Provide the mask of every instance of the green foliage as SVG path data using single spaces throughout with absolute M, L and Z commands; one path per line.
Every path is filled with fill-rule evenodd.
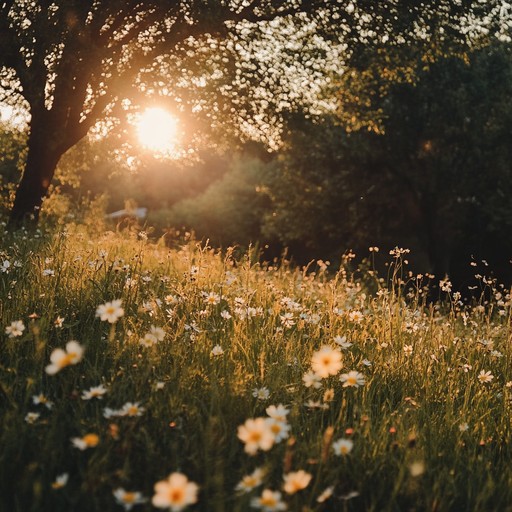
M 263 216 L 268 209 L 267 198 L 258 192 L 260 183 L 264 182 L 266 176 L 274 172 L 274 166 L 270 164 L 265 164 L 259 160 L 238 157 L 232 160 L 221 178 L 211 184 L 203 193 L 191 198 L 178 202 L 169 210 L 167 220 L 168 226 L 192 228 L 198 238 L 208 238 L 214 246 L 221 246 L 225 247 L 235 244 L 241 244 L 247 247 L 251 242 L 255 243 L 261 240 L 261 221 Z M 151 214 L 148 219 L 149 224 L 154 225 Z
M 397 84 L 390 87 L 389 93 L 384 100 L 384 136 L 373 137 L 375 162 L 400 186 L 399 194 L 414 207 L 411 211 L 412 227 L 418 234 L 423 245 L 429 252 L 436 273 L 452 272 L 460 258 L 469 259 L 470 255 L 495 258 L 499 252 L 510 254 L 512 246 L 501 234 L 512 229 L 509 217 L 502 215 L 503 209 L 510 210 L 510 188 L 512 168 L 511 146 L 505 142 L 512 127 L 512 112 L 508 99 L 511 93 L 512 60 L 509 45 L 495 45 L 471 52 L 465 61 L 457 57 L 447 57 L 431 64 L 419 74 L 414 84 Z
M 300 115 L 289 120 L 284 149 L 279 154 L 275 172 L 266 174 L 265 189 L 271 201 L 271 208 L 264 216 L 264 232 L 280 239 L 282 243 L 304 254 L 336 257 L 349 248 L 368 247 L 369 242 L 380 243 L 382 232 L 392 233 L 397 221 L 389 214 L 387 226 L 381 225 L 382 211 L 388 204 L 382 193 L 384 178 L 378 171 L 368 166 L 366 160 L 373 149 L 359 133 L 348 133 L 330 116 L 313 120 Z
M 323 116 L 313 120 L 304 115 L 289 119 L 284 149 L 279 156 L 278 172 L 270 176 L 267 185 L 273 208 L 265 218 L 265 230 L 276 234 L 283 242 L 304 250 L 309 247 L 318 255 L 320 250 L 340 253 L 349 248 L 373 245 L 411 244 L 427 257 L 431 270 L 438 275 L 457 274 L 457 280 L 467 279 L 466 270 L 460 271 L 460 261 L 469 261 L 470 257 L 491 259 L 496 270 L 510 276 L 508 261 L 512 248 L 509 238 L 502 236 L 510 231 L 512 148 L 507 139 L 512 128 L 512 111 L 510 106 L 512 62 L 509 45 L 496 43 L 470 52 L 465 56 L 438 56 L 432 63 L 419 54 L 412 75 L 383 74 L 380 66 L 371 67 L 364 72 L 352 74 L 348 72 L 342 99 L 349 115 L 357 110 L 357 118 Z
M 3 216 L 9 211 L 12 205 L 15 187 L 19 180 L 26 156 L 26 134 L 22 131 L 8 127 L 8 126 L 0 122 L 0 211 Z

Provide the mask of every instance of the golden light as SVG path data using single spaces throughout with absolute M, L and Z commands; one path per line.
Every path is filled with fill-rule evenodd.
M 178 119 L 164 109 L 157 107 L 153 107 L 145 110 L 140 116 L 136 123 L 137 134 L 140 144 L 150 151 L 163 154 L 169 154 L 173 153 L 177 145 L 178 127 Z

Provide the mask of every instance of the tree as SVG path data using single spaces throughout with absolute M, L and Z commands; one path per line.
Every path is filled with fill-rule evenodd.
M 261 191 L 270 198 L 271 208 L 264 216 L 264 231 L 267 236 L 276 238 L 291 250 L 292 255 L 301 259 L 309 259 L 315 255 L 328 258 L 335 257 L 349 248 L 356 249 L 379 243 L 382 227 L 383 209 L 389 214 L 382 190 L 386 183 L 383 174 L 372 172 L 366 161 L 372 149 L 364 133 L 348 133 L 331 114 L 313 120 L 300 113 L 289 118 L 283 138 L 284 144 L 277 159 L 275 172 L 266 174 Z M 396 222 L 397 218 L 391 214 L 390 218 Z
M 486 30 L 492 30 L 500 2 L 459 1 L 437 0 L 428 6 L 414 0 L 395 0 L 387 2 L 372 2 L 362 0 L 342 4 L 333 0 L 108 0 L 0 0 L 0 79 L 9 102 L 24 100 L 30 113 L 30 127 L 26 165 L 17 192 L 10 219 L 11 227 L 29 220 L 37 222 L 39 211 L 61 156 L 87 134 L 90 128 L 108 113 L 121 108 L 124 99 L 137 97 L 145 88 L 137 81 L 141 71 L 156 64 L 164 64 L 167 58 L 193 56 L 216 41 L 237 41 L 230 46 L 235 55 L 267 23 L 294 16 L 294 22 L 303 26 L 314 26 L 316 34 L 325 40 L 366 45 L 394 35 L 400 45 L 411 37 L 444 39 L 439 27 L 449 29 L 451 39 L 455 32 L 464 36 L 463 26 L 478 26 L 475 20 L 485 20 Z
M 414 84 L 392 85 L 383 103 L 384 135 L 374 137 L 374 166 L 389 174 L 398 187 L 400 196 L 416 206 L 410 212 L 413 227 L 429 257 L 434 272 L 440 277 L 447 273 L 464 277 L 467 272 L 461 269 L 460 261 L 468 262 L 471 256 L 490 259 L 497 266 L 507 261 L 512 246 L 503 233 L 511 230 L 510 202 L 512 169 L 512 148 L 508 140 L 512 125 L 512 112 L 509 99 L 512 93 L 512 50 L 510 44 L 496 43 L 469 53 L 466 58 L 450 57 L 440 59 L 420 72 Z
M 512 246 L 510 238 L 503 235 L 512 231 L 512 147 L 508 141 L 512 126 L 512 110 L 509 99 L 512 94 L 512 48 L 510 43 L 495 42 L 464 54 L 440 57 L 434 62 L 410 63 L 417 71 L 409 77 L 395 78 L 390 82 L 381 75 L 364 70 L 358 81 L 348 81 L 342 92 L 345 100 L 357 97 L 368 102 L 354 111 L 359 118 L 348 118 L 345 125 L 332 115 L 313 120 L 298 115 L 290 121 L 276 171 L 267 176 L 267 189 L 273 208 L 265 218 L 265 229 L 296 250 L 308 251 L 330 257 L 350 248 L 397 244 L 413 249 L 417 259 L 425 259 L 422 270 L 429 270 L 442 278 L 446 273 L 460 285 L 472 276 L 469 260 L 485 258 L 502 280 L 509 280 L 511 273 L 509 262 Z

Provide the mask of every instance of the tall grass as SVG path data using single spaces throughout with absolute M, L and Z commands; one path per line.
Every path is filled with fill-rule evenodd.
M 191 242 L 174 251 L 147 241 L 144 234 L 125 236 L 109 233 L 91 239 L 83 228 L 70 226 L 66 232 L 38 236 L 4 236 L 0 252 L 0 423 L 0 510 L 8 512 L 53 511 L 103 511 L 129 509 L 129 499 L 119 504 L 112 493 L 118 488 L 141 493 L 148 501 L 134 505 L 134 510 L 153 510 L 154 485 L 177 471 L 199 486 L 197 501 L 182 509 L 215 512 L 256 510 L 263 490 L 281 491 L 281 501 L 291 511 L 512 510 L 511 399 L 512 395 L 510 309 L 510 292 L 485 278 L 480 279 L 481 299 L 465 305 L 445 281 L 438 302 L 427 301 L 429 277 L 410 275 L 402 252 L 378 256 L 389 260 L 389 276 L 380 279 L 370 267 L 351 273 L 348 257 L 336 272 L 320 261 L 306 269 L 294 268 L 285 262 L 262 264 L 250 253 L 240 259 Z M 268 406 L 286 405 L 289 435 L 266 450 L 247 453 L 238 434 L 248 418 L 267 418 Z M 312 385 L 304 377 L 312 368 L 312 358 L 325 345 L 342 354 L 342 369 Z M 45 371 L 53 351 L 76 339 L 84 348 L 83 358 L 51 376 Z M 290 495 L 283 488 L 283 476 L 302 469 L 312 476 L 306 487 Z M 120 299 L 125 313 L 115 322 L 103 321 L 95 314 L 99 305 Z M 234 490 L 239 482 L 258 467 L 264 469 L 262 484 L 246 492 Z M 99 444 L 80 451 L 71 440 L 91 433 L 99 436 Z M 339 376 L 352 370 L 360 372 L 364 385 L 343 387 Z M 147 347 L 140 342 L 152 327 L 165 330 L 165 338 Z M 83 399 L 83 392 L 101 384 L 107 391 L 101 398 Z M 136 403 L 140 414 L 108 414 L 108 410 L 119 411 L 127 402 Z M 353 449 L 344 455 L 334 449 L 339 438 L 353 441 Z M 26 329 L 15 333 L 9 326 L 21 320 Z M 68 481 L 58 486 L 56 478 L 67 473 Z M 279 510 L 268 504 L 259 509 Z

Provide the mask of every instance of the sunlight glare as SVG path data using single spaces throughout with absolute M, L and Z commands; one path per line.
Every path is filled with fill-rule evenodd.
M 176 145 L 176 139 L 178 131 L 178 120 L 171 114 L 162 108 L 154 107 L 145 110 L 141 115 L 136 125 L 139 142 L 147 149 L 158 153 L 167 154 L 172 153 Z

